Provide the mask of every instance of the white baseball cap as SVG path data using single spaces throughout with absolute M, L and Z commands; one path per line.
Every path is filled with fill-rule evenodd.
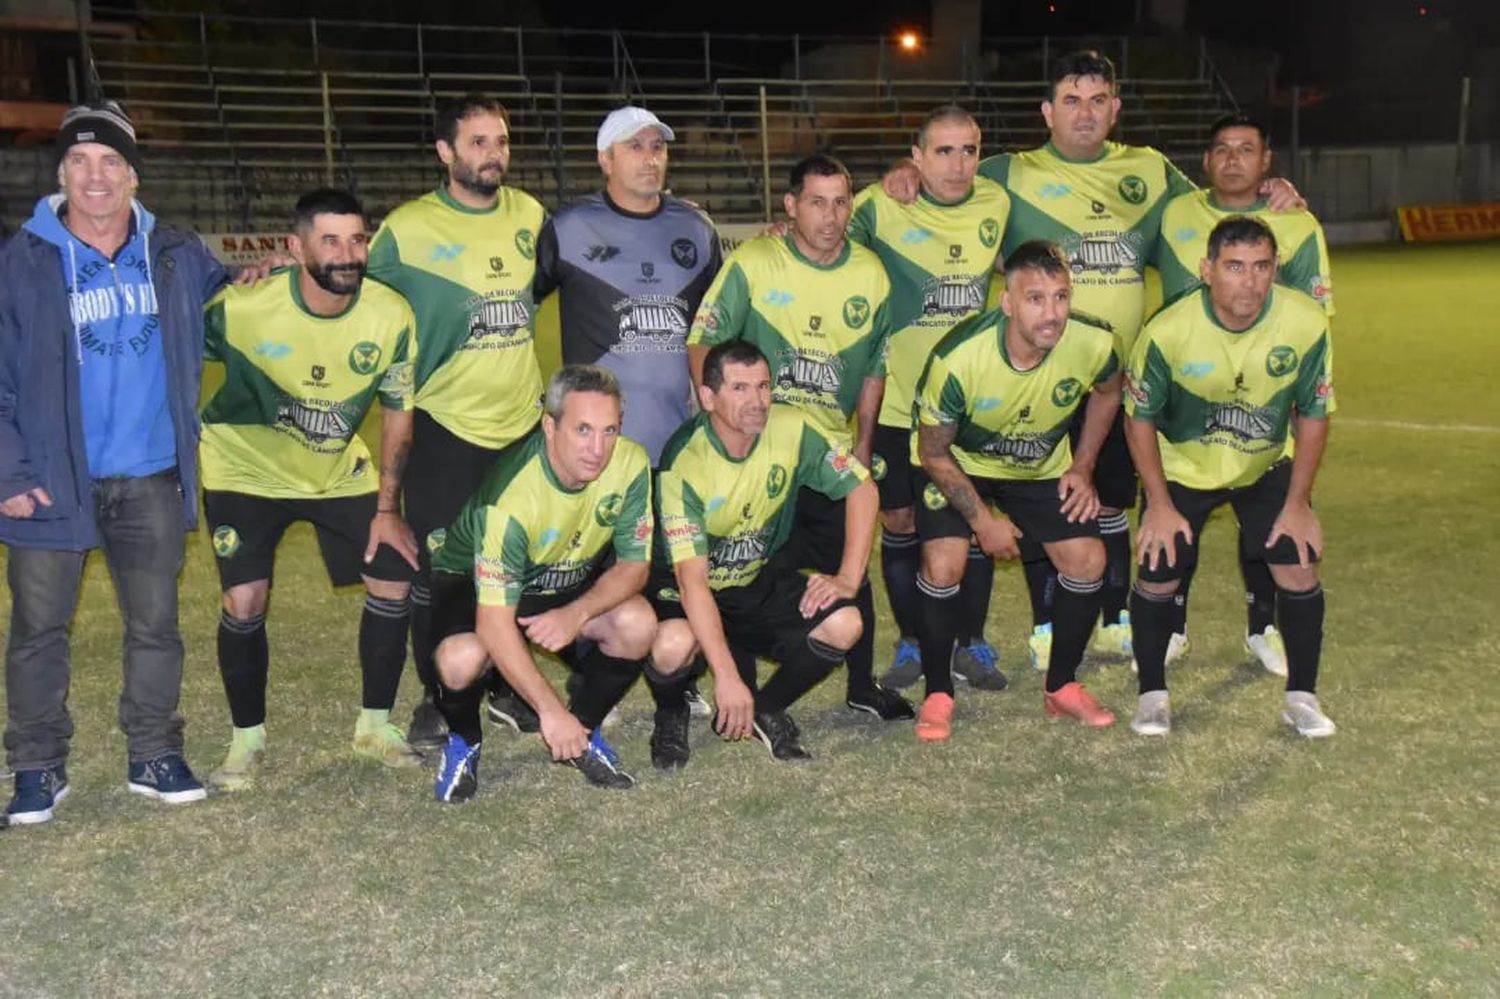
M 597 133 L 596 146 L 599 152 L 605 151 L 616 142 L 628 139 L 647 127 L 656 127 L 667 141 L 675 141 L 675 135 L 672 129 L 657 118 L 652 112 L 638 106 L 626 106 L 613 111 L 604 119 Z

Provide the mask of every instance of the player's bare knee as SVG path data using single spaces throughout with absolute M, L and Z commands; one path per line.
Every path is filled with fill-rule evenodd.
M 1106 567 L 1106 552 L 1103 543 L 1095 538 L 1076 538 L 1046 546 L 1047 552 L 1059 573 L 1079 581 L 1090 582 L 1102 578 Z
M 915 511 L 913 507 L 904 507 L 895 509 L 882 511 L 881 515 L 884 528 L 888 531 L 895 534 L 916 534 Z
M 922 546 L 922 577 L 935 587 L 945 588 L 958 584 L 961 580 L 967 564 L 969 546 L 966 539 L 945 538 L 926 542 Z
M 858 609 L 850 605 L 839 609 L 828 616 L 810 633 L 810 637 L 824 644 L 847 651 L 857 642 L 863 633 L 863 626 Z
M 1318 568 L 1314 565 L 1305 568 L 1299 565 L 1291 564 L 1287 565 L 1269 565 L 1273 580 L 1278 588 L 1295 592 L 1302 592 L 1313 589 L 1319 584 Z
M 411 583 L 377 579 L 369 576 L 362 577 L 368 595 L 380 600 L 386 600 L 400 602 L 406 600 L 411 590 Z
M 475 633 L 451 635 L 442 641 L 434 651 L 434 664 L 443 685 L 453 690 L 465 689 L 477 681 L 487 665 L 488 657 L 483 645 Z
M 643 597 L 636 595 L 623 602 L 606 615 L 604 634 L 600 635 L 600 646 L 606 654 L 619 659 L 643 659 L 651 652 L 658 625 L 657 619 L 649 604 Z
M 698 650 L 697 643 L 686 620 L 669 620 L 660 623 L 651 647 L 651 659 L 656 671 L 663 676 L 669 676 L 685 670 L 692 661 Z
M 269 596 L 269 580 L 260 580 L 236 585 L 223 592 L 222 608 L 230 617 L 240 620 L 246 620 L 264 615 L 267 611 Z

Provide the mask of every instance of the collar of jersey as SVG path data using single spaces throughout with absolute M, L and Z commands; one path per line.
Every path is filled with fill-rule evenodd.
M 1107 158 L 1111 151 L 1109 141 L 1105 143 L 1098 156 L 1088 159 L 1073 158 L 1061 153 L 1050 140 L 1043 147 L 1053 156 L 1064 162 L 1072 164 L 1090 164 L 1099 162 Z
M 919 199 L 939 209 L 954 208 L 964 204 L 971 200 L 975 194 L 975 185 L 971 183 L 971 187 L 962 198 L 954 202 L 942 202 L 930 195 L 924 186 L 919 186 L 918 195 Z
M 544 474 L 551 486 L 568 495 L 577 495 L 586 490 L 591 483 L 585 483 L 577 488 L 569 488 L 560 481 L 550 463 L 544 437 L 543 437 L 537 449 L 537 456 Z M 608 462 L 601 472 L 601 477 L 608 467 Z
M 435 193 L 438 199 L 446 206 L 463 214 L 476 215 L 485 215 L 494 213 L 499 209 L 500 203 L 498 191 L 495 204 L 491 207 L 482 209 L 470 207 L 456 200 L 448 190 L 445 183 L 436 188 Z
M 1009 321 L 1002 313 L 996 323 L 997 340 L 1000 356 L 1008 368 L 1013 372 L 1022 376 L 1027 376 L 1039 370 L 1046 362 L 1050 355 L 1051 351 L 1045 352 L 1042 360 L 1031 368 L 1023 370 L 1016 367 L 1009 357 L 1005 336 Z
M 314 312 L 307 305 L 300 290 L 299 277 L 302 267 L 294 266 L 287 270 L 289 288 L 292 301 L 301 312 L 314 319 L 323 320 L 334 320 L 339 319 L 349 314 L 358 302 L 362 286 L 356 289 L 345 308 L 337 313 L 330 315 L 326 315 Z
M 837 259 L 827 264 L 820 264 L 804 256 L 797 247 L 793 237 L 789 234 L 781 238 L 783 243 L 797 260 L 815 269 L 827 271 L 836 269 L 846 262 L 851 252 L 849 239 L 845 238 L 842 249 Z
M 1227 327 L 1219 320 L 1213 309 L 1209 295 L 1210 291 L 1206 284 L 1200 290 L 1200 299 L 1206 316 L 1214 325 L 1227 333 L 1234 335 L 1241 335 L 1253 331 L 1265 318 L 1271 308 L 1275 292 L 1274 286 L 1269 290 L 1264 304 L 1261 311 L 1250 325 L 1241 330 L 1234 330 Z
M 754 455 L 759 444 L 760 439 L 764 436 L 765 430 L 756 436 L 750 449 L 743 458 L 736 458 L 730 454 L 717 433 L 713 427 L 709 414 L 703 412 L 703 424 L 706 436 L 711 445 L 720 456 L 734 464 L 742 464 Z
M 1236 208 L 1226 206 L 1219 204 L 1211 189 L 1205 192 L 1207 204 L 1216 211 L 1227 214 L 1243 214 L 1248 215 L 1263 212 L 1267 206 L 1266 198 L 1258 198 L 1248 206 Z
M 666 209 L 666 195 L 659 196 L 658 205 L 654 210 L 645 213 L 632 211 L 622 207 L 611 198 L 606 190 L 601 191 L 601 196 L 606 206 L 615 213 L 623 217 L 636 220 L 649 220 L 661 214 Z

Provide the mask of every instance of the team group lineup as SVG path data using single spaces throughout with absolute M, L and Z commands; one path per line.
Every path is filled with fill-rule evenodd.
M 199 490 L 224 594 L 216 648 L 234 734 L 208 784 L 227 791 L 252 788 L 267 756 L 268 615 L 276 547 L 292 522 L 311 521 L 331 583 L 366 588 L 357 646 L 363 687 L 353 751 L 397 768 L 437 755 L 436 799 L 461 803 L 477 793 L 483 718 L 531 734 L 595 786 L 626 788 L 635 782 L 602 732 L 615 706 L 643 675 L 655 704 L 650 759 L 662 771 L 688 765 L 690 718 L 701 714 L 724 740 L 758 739 L 778 762 L 811 759 L 790 708 L 843 664 L 848 707 L 937 743 L 955 736 L 955 680 L 978 692 L 1007 687 L 985 633 L 996 558 L 1021 561 L 1031 602 L 1030 662 L 1044 672 L 1044 712 L 1096 728 L 1117 720 L 1075 676 L 1087 649 L 1133 661 L 1140 689 L 1130 728 L 1148 737 L 1172 730 L 1165 666 L 1188 651 L 1187 604 L 1201 529 L 1227 503 L 1237 519 L 1250 653 L 1286 683 L 1280 718 L 1304 737 L 1335 732 L 1316 695 L 1325 603 L 1316 567 L 1324 542 L 1310 499 L 1332 412 L 1331 283 L 1322 231 L 1291 184 L 1273 177 L 1267 129 L 1243 114 L 1220 119 L 1207 134 L 1202 191 L 1156 150 L 1108 141 L 1121 103 L 1110 60 L 1086 50 L 1057 61 L 1041 107 L 1051 138 L 1040 148 L 982 158 L 978 122 L 952 104 L 925 117 L 907 160 L 859 193 L 837 159 L 816 153 L 792 167 L 782 222 L 725 257 L 705 213 L 665 190 L 671 127 L 640 106 L 609 113 L 596 136 L 604 189 L 549 216 L 533 197 L 508 186 L 509 117 L 498 101 L 472 94 L 439 110 L 436 149 L 448 177 L 435 191 L 395 208 L 370 240 L 360 202 L 344 190 L 313 190 L 296 203 L 290 258 L 246 269 L 233 285 L 195 237 L 160 224 L 135 199 L 138 159 L 131 122 L 113 102 L 72 109 L 59 136 L 59 185 L 0 254 L 0 535 L 7 548 L 13 614 L 6 663 L 11 824 L 46 822 L 68 790 L 68 630 L 88 549 L 103 547 L 126 627 L 121 711 L 131 791 L 174 804 L 207 796 L 183 755 L 177 583 Z M 563 365 L 544 385 L 533 340 L 536 303 L 558 291 Z M 867 571 L 876 534 L 897 641 L 877 682 L 875 602 Z M 405 731 L 391 720 L 409 639 L 422 696 Z M 198 372 L 205 357 L 226 376 L 199 412 Z M 1160 271 L 1165 303 L 1147 322 L 1145 268 Z M 357 431 L 378 401 L 381 431 L 378 462 Z M 559 693 L 536 665 L 540 648 L 569 668 Z M 986 308 L 997 271 L 1005 281 L 998 308 Z M 1125 511 L 1142 502 L 1134 546 Z M 919 707 L 900 694 L 922 680 Z

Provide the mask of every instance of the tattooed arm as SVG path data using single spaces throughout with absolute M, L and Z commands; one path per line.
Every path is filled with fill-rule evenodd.
M 923 469 L 941 491 L 951 507 L 965 519 L 982 549 L 992 557 L 1015 558 L 1020 555 L 1016 540 L 1022 534 L 1008 519 L 997 515 L 980 498 L 972 481 L 954 459 L 951 450 L 957 431 L 956 424 L 932 425 L 918 423 L 918 452 Z

